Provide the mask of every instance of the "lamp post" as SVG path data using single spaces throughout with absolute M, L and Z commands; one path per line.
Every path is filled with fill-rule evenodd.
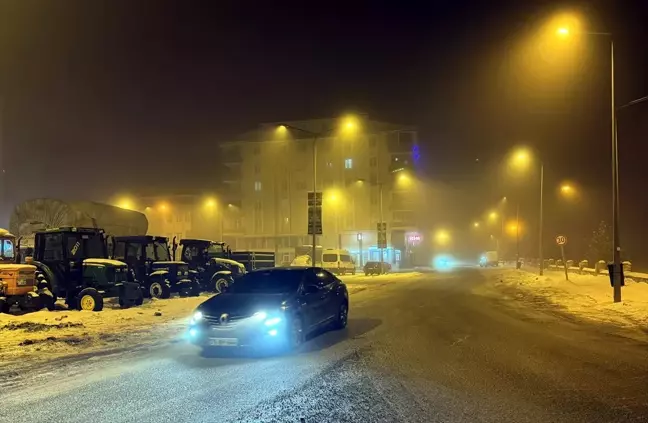
M 285 131 L 292 130 L 304 133 L 312 138 L 312 166 L 313 170 L 312 175 L 312 182 L 314 199 L 316 202 L 317 184 L 317 147 L 319 139 L 335 132 L 337 128 L 332 128 L 322 132 L 314 132 L 287 124 L 279 124 L 276 129 Z M 312 236 L 312 260 L 313 268 L 316 264 L 316 245 L 317 241 L 316 228 L 316 222 L 313 217 L 311 226 Z M 349 131 L 355 131 L 358 125 L 356 119 L 352 117 L 346 117 L 343 126 L 344 130 Z
M 539 206 L 539 243 L 538 248 L 540 264 L 539 269 L 539 275 L 543 276 L 543 223 L 544 177 L 544 164 L 542 160 L 539 161 L 540 167 L 540 191 L 539 195 L 540 199 Z M 527 167 L 533 158 L 527 149 L 520 149 L 514 154 L 512 162 L 516 167 Z M 519 202 L 517 206 L 516 229 L 517 259 L 519 262 Z
M 613 271 L 611 276 L 612 280 L 614 302 L 621 302 L 621 264 L 619 230 L 619 185 L 617 127 L 615 92 L 615 77 L 614 42 L 611 33 L 595 32 L 580 32 L 585 35 L 596 36 L 603 36 L 608 38 L 610 43 L 610 80 L 611 102 L 610 106 L 611 118 L 611 150 L 612 186 L 612 211 Z M 562 37 L 569 36 L 570 32 L 569 28 L 565 27 L 557 28 L 557 34 Z

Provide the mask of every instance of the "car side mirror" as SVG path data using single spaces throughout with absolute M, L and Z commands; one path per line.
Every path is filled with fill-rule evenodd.
M 313 294 L 318 292 L 319 290 L 319 288 L 315 285 L 305 285 L 303 290 L 304 294 Z

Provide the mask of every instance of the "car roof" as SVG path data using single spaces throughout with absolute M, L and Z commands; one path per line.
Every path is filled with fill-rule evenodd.
M 140 243 L 148 243 L 156 241 L 163 242 L 169 242 L 167 237 L 148 235 L 136 235 L 134 236 L 120 236 L 114 237 L 114 241 L 120 241 Z

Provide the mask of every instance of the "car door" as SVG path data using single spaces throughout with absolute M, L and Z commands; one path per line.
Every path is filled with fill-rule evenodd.
M 323 269 L 318 269 L 314 272 L 317 278 L 321 293 L 320 297 L 322 301 L 321 304 L 322 324 L 335 318 L 339 307 L 338 300 L 335 289 L 337 285 L 338 281 L 337 277 L 330 272 Z
M 318 268 L 312 268 L 305 271 L 305 275 L 302 298 L 302 303 L 303 317 L 308 331 L 311 331 L 324 322 L 326 318 L 325 304 L 327 297 L 326 292 L 323 288 L 323 279 L 317 275 L 325 270 Z

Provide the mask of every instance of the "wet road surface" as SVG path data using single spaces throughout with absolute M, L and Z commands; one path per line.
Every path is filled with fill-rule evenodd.
M 0 390 L 0 421 L 14 423 L 47 421 L 70 422 L 299 422 L 303 418 L 305 422 L 570 422 L 645 421 L 648 417 L 648 345 L 616 334 L 610 328 L 583 322 L 541 304 L 523 304 L 489 286 L 487 270 L 465 269 L 450 273 L 416 275 L 353 294 L 348 329 L 324 333 L 311 339 L 297 355 L 266 357 L 203 357 L 194 346 L 174 342 L 160 348 L 128 352 L 57 364 L 37 371 Z

